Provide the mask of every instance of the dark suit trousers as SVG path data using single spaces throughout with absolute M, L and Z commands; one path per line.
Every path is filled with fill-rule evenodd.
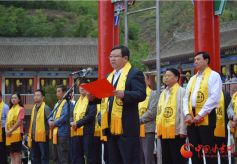
M 7 164 L 7 153 L 5 143 L 6 137 L 5 132 L 5 128 L 2 128 L 2 136 L 3 142 L 0 142 L 0 163 L 3 164 Z
M 181 138 L 178 136 L 176 136 L 175 139 L 161 139 L 162 157 L 162 163 L 165 164 L 185 164 L 187 163 L 185 159 L 181 156 L 180 149 L 185 142 L 185 138 Z
M 71 151 L 72 164 L 94 164 L 94 158 L 93 160 L 94 150 L 94 136 L 92 135 L 83 135 L 85 136 L 73 137 L 71 139 Z
M 108 137 L 108 141 L 109 159 L 109 164 L 140 164 L 140 141 L 139 136 L 135 137 L 119 136 L 109 135 Z
M 215 146 L 214 134 L 214 130 L 216 125 L 216 111 L 214 108 L 211 113 L 208 115 L 209 121 L 209 125 L 207 126 L 196 126 L 194 125 L 188 126 L 187 131 L 189 139 L 189 142 L 196 148 L 198 148 L 198 145 L 204 146 L 208 146 L 207 145 L 211 148 Z M 192 160 L 192 164 L 203 164 L 202 151 L 201 149 L 198 155 L 198 152 L 194 148 L 190 148 L 193 153 Z M 217 164 L 217 158 L 216 154 L 213 154 L 211 150 L 205 155 L 206 159 L 206 163 L 209 164 Z
M 102 162 L 102 143 L 100 139 L 100 137 L 94 137 L 94 151 L 93 155 L 94 161 L 95 164 L 101 164 Z

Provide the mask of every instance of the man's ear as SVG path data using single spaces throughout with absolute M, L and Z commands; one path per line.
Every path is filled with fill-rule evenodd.
M 127 62 L 128 60 L 128 56 L 124 56 L 124 58 Z

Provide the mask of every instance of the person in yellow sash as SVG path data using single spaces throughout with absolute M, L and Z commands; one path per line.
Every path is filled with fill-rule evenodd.
M 9 151 L 12 164 L 21 164 L 22 160 L 21 159 L 22 143 L 23 129 L 23 122 L 25 114 L 25 111 L 22 102 L 21 97 L 19 93 L 18 93 L 11 95 L 10 105 L 10 109 L 7 115 L 5 130 L 6 132 L 6 142 L 7 150 Z
M 52 137 L 53 143 L 53 157 L 54 163 L 61 164 L 69 164 L 70 159 L 69 155 L 70 131 L 70 108 L 71 104 L 70 100 L 66 99 L 62 99 L 67 90 L 65 86 L 61 85 L 60 84 L 57 88 L 56 94 L 58 101 L 55 106 L 57 106 L 60 101 L 62 101 L 57 110 L 53 113 L 52 118 L 48 121 L 50 129 L 51 129 L 51 133 L 50 137 Z
M 5 129 L 7 114 L 9 110 L 9 106 L 6 104 L 4 102 L 2 98 L 2 93 L 0 90 L 0 126 L 1 124 L 0 131 L 0 160 L 2 164 L 7 164 L 7 155 L 5 141 L 6 143 L 6 138 Z
M 183 103 L 183 97 L 185 93 L 185 89 L 181 87 L 178 83 L 180 76 L 178 69 L 170 68 L 166 70 L 164 77 L 165 79 L 164 81 L 167 87 L 160 95 L 159 100 L 157 107 L 157 115 L 156 119 L 157 129 L 157 136 L 161 139 L 162 159 L 162 164 L 175 164 L 177 163 L 182 164 L 186 163 L 185 159 L 181 156 L 180 151 L 181 146 L 185 143 L 186 136 L 187 134 L 186 125 L 184 121 L 184 116 L 182 111 Z
M 102 99 L 101 108 L 101 127 L 103 131 L 103 134 L 106 134 L 108 138 L 109 163 L 114 164 L 140 164 L 140 127 L 138 109 L 138 103 L 144 101 L 146 96 L 146 87 L 143 73 L 137 69 L 131 66 L 129 59 L 130 54 L 129 49 L 125 46 L 120 45 L 113 48 L 112 49 L 109 57 L 111 66 L 113 67 L 114 71 L 110 73 L 107 79 L 115 88 L 114 95 L 108 98 Z
M 149 76 L 147 75 L 145 75 L 145 81 L 147 86 L 146 89 L 146 96 L 147 94 L 145 101 L 139 103 L 139 107 L 140 127 L 140 131 L 141 151 L 141 164 L 155 164 L 154 149 L 155 136 L 156 122 L 155 124 L 156 118 L 157 105 L 158 99 L 158 95 L 156 91 L 151 90 L 151 88 L 149 86 Z
M 189 141 L 195 147 L 199 146 L 197 145 L 214 147 L 215 143 L 214 138 L 214 132 L 216 125 L 216 109 L 220 100 L 220 97 L 222 89 L 222 83 L 220 75 L 214 71 L 208 66 L 210 62 L 210 55 L 206 52 L 199 52 L 195 54 L 194 62 L 195 66 L 198 71 L 189 81 L 188 83 L 183 101 L 183 110 L 185 117 L 185 122 L 189 125 L 187 130 Z M 212 151 L 205 152 L 206 163 L 211 164 L 217 164 L 217 155 L 215 154 L 213 155 Z M 203 163 L 203 158 L 199 156 L 195 150 L 191 149 L 193 153 L 192 160 L 192 164 L 198 164 Z
M 80 86 L 79 89 L 80 91 L 80 96 L 76 103 L 74 108 L 73 111 L 73 119 L 71 123 L 71 158 L 72 164 L 83 164 L 85 163 L 90 164 L 94 164 L 94 139 L 95 121 L 97 106 L 96 108 L 96 103 L 89 99 L 89 96 L 85 90 Z M 87 82 L 82 80 L 81 82 L 80 80 L 80 85 L 87 83 Z
M 229 104 L 230 104 L 231 98 L 229 93 L 221 91 L 221 97 L 217 108 L 216 109 L 216 127 L 214 133 L 216 146 L 221 149 L 222 146 L 223 148 L 223 145 L 227 146 L 227 136 L 228 134 L 227 129 L 227 125 L 229 121 L 227 113 L 227 109 Z M 219 152 L 220 154 L 221 160 L 221 164 L 228 164 L 228 152 L 226 151 L 224 152 L 220 150 Z
M 51 108 L 47 105 L 45 104 L 44 99 L 45 98 L 44 91 L 40 89 L 39 89 L 35 91 L 34 96 L 34 102 L 35 104 L 32 110 L 30 123 L 28 135 L 28 145 L 31 150 L 32 163 L 47 164 L 49 163 L 49 142 L 48 144 L 49 136 L 49 129 L 48 122 L 47 118 L 48 118 L 51 112 Z
M 227 114 L 230 121 L 229 124 L 231 128 L 231 133 L 232 131 L 235 141 L 235 153 L 236 155 L 237 141 L 237 92 L 235 92 L 232 96 L 232 98 L 227 110 Z

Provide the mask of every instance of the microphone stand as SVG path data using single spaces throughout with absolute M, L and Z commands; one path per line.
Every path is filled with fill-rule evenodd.
M 64 95 L 62 99 L 63 100 L 60 100 L 56 106 L 54 108 L 47 118 L 47 120 L 54 121 L 54 120 L 55 119 L 51 118 L 54 113 L 57 112 L 59 106 L 60 106 L 64 99 L 66 99 L 67 101 L 68 95 L 76 85 L 77 80 L 85 78 L 86 74 L 82 74 L 84 75 L 79 75 L 79 76 L 75 78 L 75 82 L 73 83 L 72 87 L 68 89 L 66 93 Z

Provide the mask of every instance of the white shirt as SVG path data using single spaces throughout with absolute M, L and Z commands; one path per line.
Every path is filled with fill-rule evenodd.
M 213 71 L 212 71 L 209 78 L 208 83 L 208 97 L 205 103 L 202 108 L 198 114 L 199 115 L 202 117 L 210 113 L 213 109 L 217 107 L 219 102 L 222 89 L 222 83 L 220 75 L 217 72 Z M 189 81 L 186 89 L 184 98 L 183 99 L 183 112 L 185 116 L 188 114 L 189 114 L 188 105 L 189 88 L 191 87 L 191 82 L 194 77 L 194 75 Z M 199 88 L 200 84 L 203 74 L 198 74 L 197 77 L 194 89 L 192 93 L 191 98 L 192 106 L 194 107 L 196 106 L 196 102 L 197 92 Z
M 165 102 L 165 108 L 166 106 L 166 105 L 168 101 L 168 99 L 170 95 L 170 90 L 171 89 L 167 88 L 165 90 L 166 97 Z
M 117 81 L 122 71 L 122 69 L 121 69 L 117 71 L 115 71 L 113 79 L 113 84 L 114 86 Z

